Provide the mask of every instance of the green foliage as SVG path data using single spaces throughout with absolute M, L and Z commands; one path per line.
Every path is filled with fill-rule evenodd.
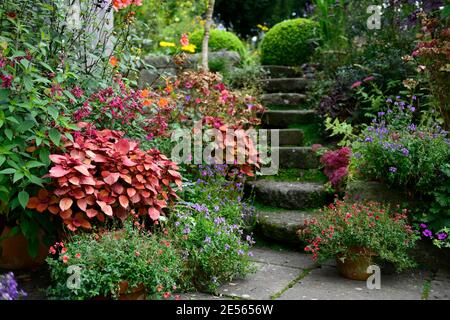
M 331 131 L 330 136 L 332 137 L 337 136 L 341 138 L 340 142 L 337 144 L 340 146 L 350 146 L 357 136 L 353 133 L 353 129 L 352 125 L 344 121 L 342 122 L 336 117 L 333 121 L 331 117 L 327 117 L 325 121 L 325 127 L 327 131 Z
M 120 231 L 107 232 L 100 235 L 94 234 L 80 234 L 73 237 L 72 241 L 65 243 L 64 248 L 56 244 L 51 250 L 55 255 L 47 258 L 52 284 L 48 289 L 49 298 L 73 300 L 87 300 L 98 297 L 104 297 L 116 299 L 119 297 L 119 283 L 126 280 L 130 291 L 142 285 L 144 286 L 147 297 L 152 299 L 161 298 L 166 294 L 165 298 L 175 290 L 183 263 L 171 239 L 158 234 L 150 235 L 146 231 L 141 231 L 129 221 L 124 224 L 124 229 Z M 76 277 L 78 272 L 80 281 L 78 289 L 74 280 L 73 287 L 67 285 L 70 276 Z M 79 267 L 79 271 L 68 272 L 69 265 Z
M 209 50 L 214 52 L 215 51 L 225 50 L 234 51 L 239 53 L 241 57 L 244 57 L 246 53 L 246 49 L 243 43 L 236 35 L 231 32 L 223 30 L 214 29 L 210 31 L 209 46 Z M 204 32 L 202 29 L 191 34 L 189 38 L 191 43 L 194 44 L 199 52 L 201 51 Z
M 319 37 L 319 32 L 318 23 L 312 20 L 299 18 L 291 20 L 284 21 L 276 25 L 267 32 L 261 44 L 261 63 L 267 65 L 290 65 L 295 66 L 300 65 L 308 61 L 314 50 L 315 42 Z
M 335 204 L 326 207 L 314 218 L 307 222 L 307 229 L 301 233 L 301 237 L 309 243 L 304 250 L 313 254 L 312 258 L 320 262 L 324 262 L 339 255 L 348 258 L 353 254 L 354 249 L 361 248 L 375 256 L 377 260 L 392 262 L 399 271 L 415 265 L 408 255 L 408 251 L 413 248 L 418 236 L 407 223 L 406 211 L 400 212 L 380 203 L 355 203 L 336 200 Z
M 250 235 L 245 236 L 244 231 L 253 221 L 253 210 L 242 200 L 243 194 L 243 188 L 242 177 L 235 171 L 223 165 L 216 166 L 201 166 L 191 174 L 190 180 L 194 180 L 198 177 L 197 182 L 186 184 L 185 202 L 178 205 L 175 214 L 171 216 L 171 225 L 174 230 L 174 238 L 178 240 L 178 245 L 185 255 L 187 266 L 185 278 L 190 279 L 193 286 L 197 289 L 213 291 L 225 282 L 229 281 L 238 276 L 243 276 L 251 270 L 249 256 L 251 256 L 250 247 L 254 242 Z

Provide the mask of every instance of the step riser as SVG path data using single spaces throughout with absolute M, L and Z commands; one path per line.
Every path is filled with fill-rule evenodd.
M 301 93 L 305 92 L 306 86 L 308 80 L 303 78 L 283 78 L 279 79 L 267 79 L 261 81 L 262 89 L 267 93 Z
M 302 130 L 294 129 L 283 129 L 277 130 L 278 129 L 273 129 L 269 131 L 269 138 L 272 132 L 278 131 L 279 138 L 279 142 L 280 146 L 303 146 L 304 144 L 304 133 Z
M 273 217 L 258 212 L 256 218 L 256 223 L 255 232 L 260 235 L 275 242 L 279 243 L 296 245 L 300 245 L 302 242 L 297 234 L 298 230 L 305 228 L 304 219 L 310 217 L 304 217 L 303 213 L 299 213 L 299 218 L 294 221 L 288 222 L 283 222 L 278 219 L 273 219 Z
M 269 111 L 265 112 L 262 116 L 262 123 L 265 128 L 286 128 L 291 125 L 302 124 L 307 124 L 312 123 L 317 121 L 317 117 L 314 111 L 305 110 L 304 112 L 293 113 L 289 113 L 281 111 Z
M 318 186 L 309 189 L 289 188 L 287 187 L 271 188 L 270 185 L 261 184 L 254 186 L 247 183 L 246 188 L 247 194 L 254 194 L 256 201 L 268 206 L 292 210 L 301 210 L 303 209 L 320 207 L 326 204 L 328 200 L 327 194 L 324 190 L 323 186 Z
M 268 108 L 272 107 L 283 108 L 295 108 L 301 109 L 301 105 L 304 104 L 307 99 L 305 95 L 301 94 L 289 93 L 283 94 L 277 93 L 272 94 L 264 94 L 260 96 L 260 100 L 262 104 Z
M 300 68 L 289 67 L 285 66 L 262 66 L 265 71 L 268 78 L 294 78 L 301 77 L 303 73 Z
M 279 158 L 280 168 L 285 168 L 308 169 L 314 169 L 319 167 L 319 160 L 317 156 L 310 148 L 294 147 L 282 147 L 278 148 L 279 154 Z

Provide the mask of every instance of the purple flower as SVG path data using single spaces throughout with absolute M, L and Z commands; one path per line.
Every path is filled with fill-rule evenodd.
M 425 230 L 421 233 L 426 237 L 432 237 L 432 232 L 428 229 Z
M 189 234 L 191 231 L 189 227 L 185 227 L 183 231 L 183 234 Z
M 18 290 L 18 285 L 16 281 L 12 272 L 8 273 L 0 276 L 0 300 L 14 300 L 18 299 L 27 295 L 24 291 L 20 290 Z
M 448 237 L 447 233 L 443 232 L 439 232 L 437 235 L 438 240 L 442 240 L 441 241 L 446 239 Z
M 219 206 L 214 206 L 214 211 L 217 212 L 221 209 L 220 208 Z
M 394 173 L 398 172 L 397 171 L 397 168 L 392 166 L 390 167 L 389 168 L 389 172 Z
M 185 98 L 185 99 L 188 103 L 191 99 L 191 96 L 189 95 L 188 94 Z
M 231 247 L 227 244 L 225 244 L 224 248 L 226 249 L 224 250 L 229 250 L 230 248 Z
M 248 256 L 251 257 L 255 256 L 254 255 L 252 252 L 248 252 Z
M 378 117 L 381 117 L 385 115 L 385 112 L 378 112 Z
M 390 98 L 389 98 L 385 101 L 388 103 L 392 103 L 394 101 Z
M 402 148 L 401 152 L 402 152 L 403 155 L 407 157 L 409 154 L 409 150 L 406 148 Z
M 366 137 L 364 141 L 367 142 L 373 142 L 373 138 L 371 137 Z
M 211 238 L 210 237 L 206 237 L 204 241 L 205 243 L 210 244 L 211 242 Z
M 422 222 L 419 226 L 420 228 L 425 229 L 427 228 L 427 225 L 423 223 Z
M 412 100 L 417 100 L 417 96 L 414 95 L 412 98 Z
M 245 252 L 241 249 L 240 249 L 237 251 L 238 255 L 243 255 L 244 253 Z

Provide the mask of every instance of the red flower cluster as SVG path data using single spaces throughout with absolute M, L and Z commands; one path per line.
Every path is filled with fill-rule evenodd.
M 335 151 L 328 151 L 321 157 L 320 161 L 324 166 L 324 172 L 335 189 L 338 189 L 341 183 L 348 173 L 348 165 L 350 164 L 351 152 L 350 148 L 344 147 L 340 149 Z
M 55 215 L 59 215 L 70 230 L 74 231 L 80 227 L 87 229 L 91 228 L 90 219 L 97 218 L 102 223 L 105 219 L 105 215 L 109 217 L 116 217 L 123 220 L 133 211 L 140 215 L 148 215 L 155 222 L 163 212 L 163 208 L 167 207 L 169 201 L 177 197 L 176 193 L 177 189 L 172 187 L 172 182 L 181 188 L 181 178 L 176 165 L 155 149 L 145 152 L 140 150 L 137 143 L 123 138 L 120 132 L 108 130 L 87 130 L 74 133 L 74 142 L 65 141 L 65 152 L 61 154 L 52 154 L 50 158 L 53 164 L 47 177 L 51 177 L 54 189 L 50 191 L 41 190 L 37 197 L 31 197 L 27 207 L 42 212 L 46 210 Z M 80 123 L 79 127 L 87 127 L 86 123 Z

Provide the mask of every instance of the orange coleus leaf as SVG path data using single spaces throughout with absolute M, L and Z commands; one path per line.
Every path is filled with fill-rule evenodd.
M 134 196 L 136 194 L 136 190 L 133 188 L 127 188 L 127 193 L 130 198 Z
M 38 197 L 32 197 L 30 198 L 29 199 L 29 200 L 27 204 L 27 208 L 32 209 L 36 209 L 37 207 L 40 203 L 40 201 Z
M 64 220 L 68 219 L 70 218 L 72 214 L 72 210 L 71 209 L 67 209 L 69 210 L 62 211 L 59 213 L 61 218 Z
M 74 169 L 86 176 L 90 176 L 90 174 L 87 167 L 84 165 L 77 165 L 79 166 L 75 166 Z
M 80 210 L 85 211 L 86 211 L 87 207 L 87 200 L 84 198 L 82 199 L 77 200 L 77 206 L 78 206 Z
M 113 211 L 111 206 L 106 204 L 104 201 L 102 201 L 96 200 L 97 204 L 99 205 L 101 209 L 106 215 L 111 216 L 113 215 Z
M 125 209 L 127 209 L 129 205 L 129 201 L 127 197 L 123 195 L 122 194 L 119 198 L 120 205 Z
M 107 185 L 112 185 L 117 182 L 120 176 L 120 174 L 118 173 L 110 173 L 108 176 L 103 179 L 105 183 L 109 184 Z
M 59 206 L 62 211 L 66 211 L 67 210 L 72 206 L 73 202 L 74 201 L 70 198 L 64 198 L 60 200 L 59 205 Z
M 70 183 L 74 185 L 79 185 L 80 183 L 80 179 L 78 177 L 74 176 L 73 178 L 72 176 L 69 180 Z
M 85 229 L 91 229 L 92 227 L 90 223 L 87 219 L 85 219 L 84 215 L 80 212 L 75 215 L 74 221 L 74 223 L 76 219 L 76 221 L 79 225 L 80 226 Z
M 99 212 L 97 210 L 93 209 L 88 209 L 87 211 L 86 209 L 86 214 L 89 218 L 93 218 L 99 214 Z
M 151 207 L 148 209 L 148 213 L 151 219 L 154 221 L 158 220 L 158 219 L 160 216 L 160 211 L 153 207 Z
M 115 145 L 115 150 L 121 154 L 121 155 L 125 155 L 129 152 L 130 148 L 130 144 L 129 144 L 128 140 L 124 139 L 120 139 Z
M 48 209 L 52 214 L 58 214 L 60 212 L 60 208 L 57 206 L 49 206 Z

